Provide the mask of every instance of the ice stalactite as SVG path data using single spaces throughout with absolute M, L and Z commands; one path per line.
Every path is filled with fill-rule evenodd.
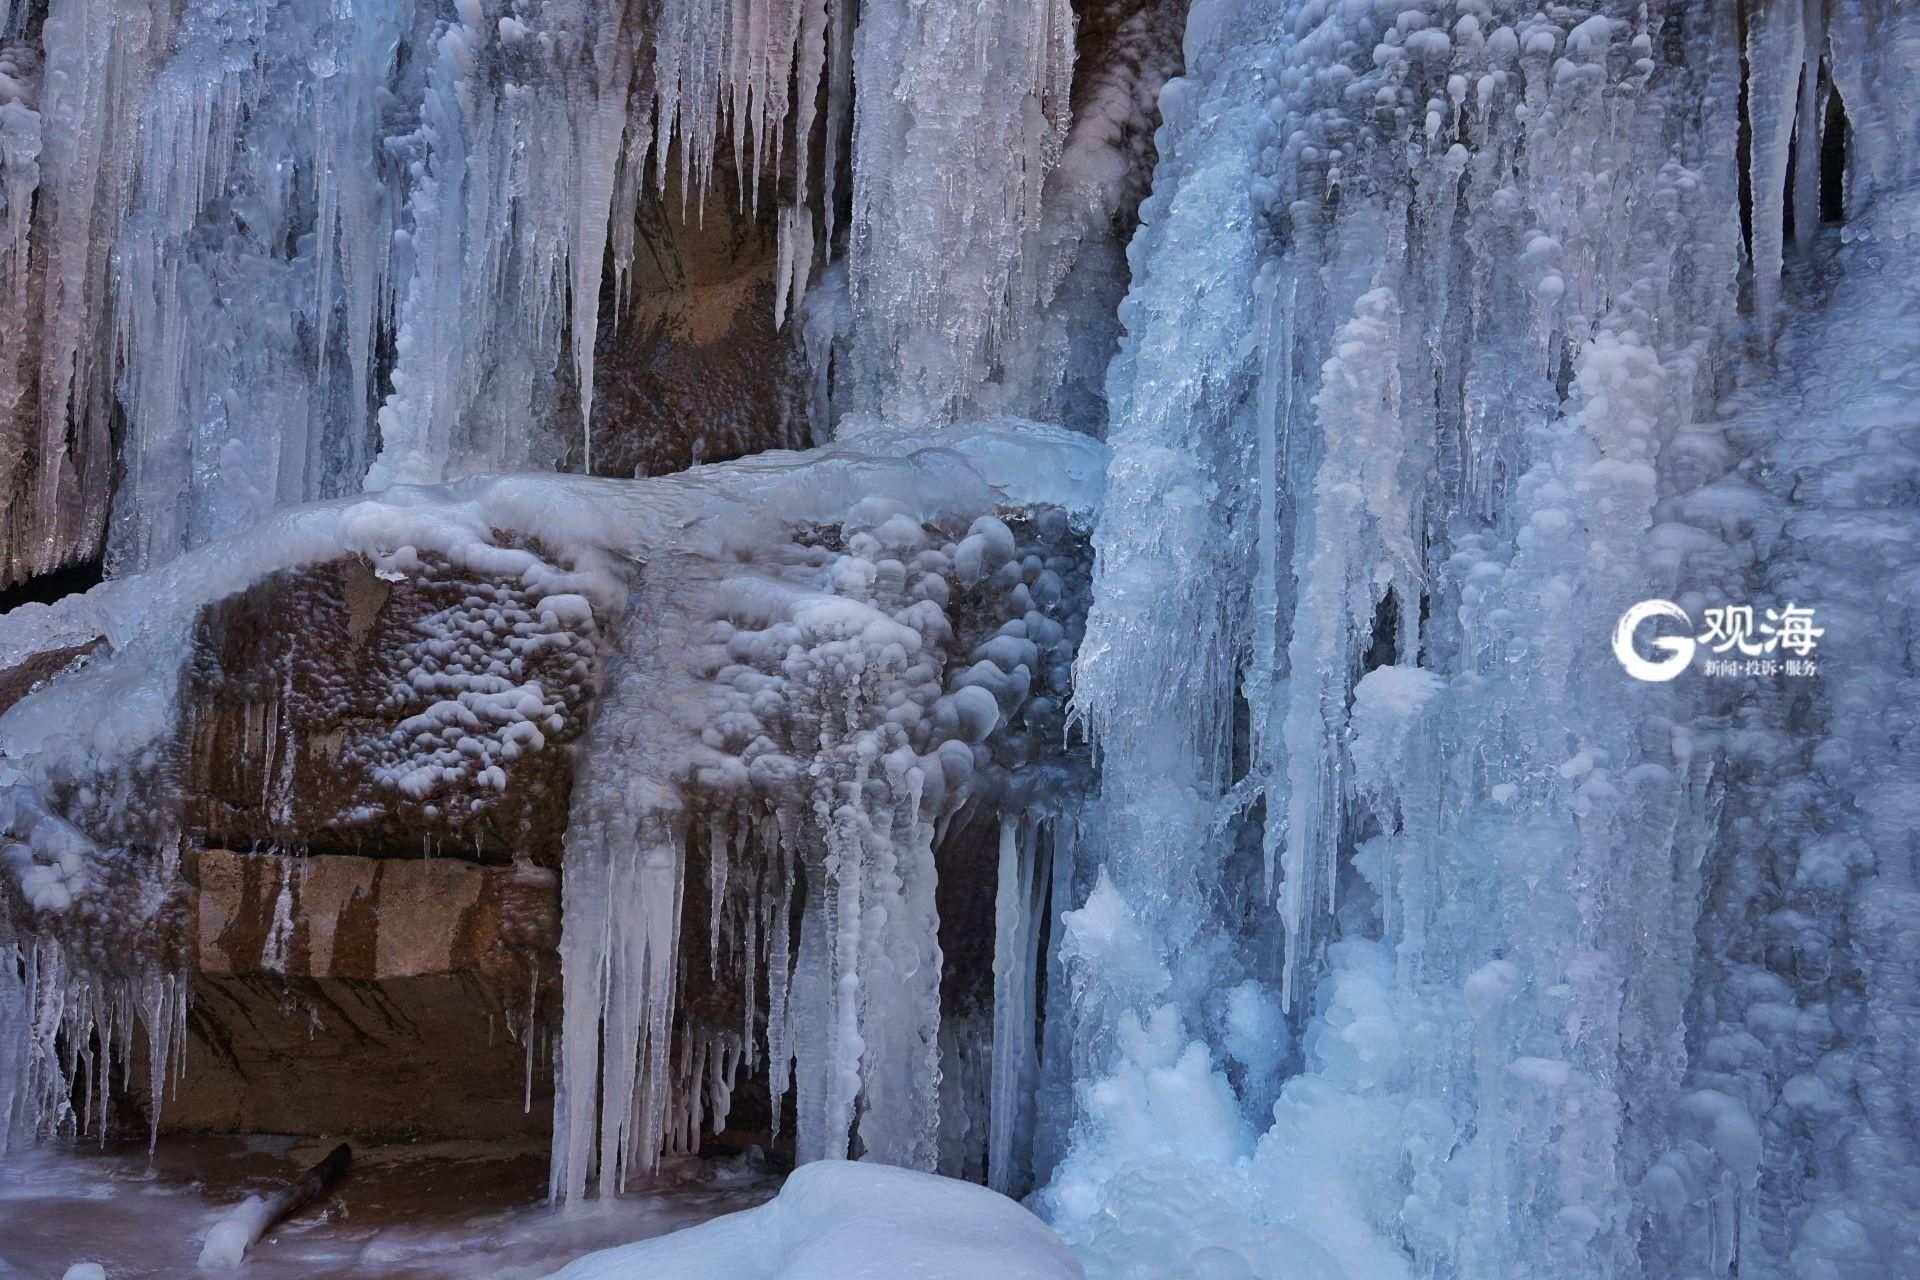
M 5 353 L 0 355 L 0 493 L 18 494 L 30 460 L 11 438 L 18 431 L 33 372 L 32 285 L 35 265 L 31 233 L 35 198 L 40 184 L 41 120 L 37 107 L 38 53 L 22 41 L 6 40 L 8 23 L 0 18 L 0 23 L 0 96 L 0 338 L 4 338 Z M 18 517 L 10 515 L 5 530 L 1 530 L 0 581 L 10 580 L 21 572 L 12 550 L 22 540 Z
M 379 5 L 347 15 L 300 3 L 278 6 L 264 26 L 223 4 L 189 4 L 176 31 L 178 51 L 156 78 L 142 121 L 137 186 L 118 238 L 115 315 L 127 427 L 109 558 L 115 571 L 134 572 L 251 525 L 280 504 L 354 491 L 364 472 L 374 341 L 395 217 L 389 186 L 376 164 L 381 124 L 375 94 L 387 84 L 400 15 Z
M 646 755 L 663 749 L 651 727 L 659 721 L 674 686 L 661 679 L 663 662 L 647 660 L 672 644 L 670 628 L 627 628 L 608 675 L 610 688 L 589 737 L 589 771 L 576 788 L 575 816 L 568 829 L 562 962 L 568 985 L 555 1090 L 555 1140 L 549 1183 L 555 1198 L 575 1199 L 585 1192 L 596 1151 L 601 1194 L 619 1190 L 630 1168 L 650 1169 L 667 1140 L 671 1032 L 685 860 L 683 808 L 661 777 L 647 773 Z M 663 574 L 643 612 L 665 624 L 669 576 Z
M 113 1094 L 128 1084 L 138 1035 L 148 1068 L 149 1146 L 156 1140 L 164 1096 L 186 1070 L 187 975 L 156 964 L 118 975 L 71 953 L 54 937 L 0 939 L 0 1154 L 41 1137 L 86 1137 L 104 1143 L 113 1122 Z
M 1750 167 L 1754 309 L 1764 333 L 1771 335 L 1775 326 L 1783 258 L 1783 222 L 1792 142 L 1799 113 L 1797 103 L 1809 54 L 1805 4 L 1753 0 L 1745 5 L 1747 29 L 1747 113 L 1751 135 Z M 1817 154 L 1818 146 L 1809 139 L 1803 148 Z
M 596 16 L 589 83 L 568 86 L 577 157 L 577 188 L 570 203 L 574 229 L 568 245 L 571 301 L 569 339 L 583 433 L 582 470 L 591 474 L 595 355 L 602 274 L 611 218 L 616 214 L 615 187 L 626 132 L 636 127 L 628 121 L 630 94 L 638 53 L 623 5 L 613 5 Z
M 415 30 L 416 46 L 429 50 L 416 130 L 387 144 L 400 152 L 413 175 L 401 231 L 393 391 L 379 410 L 382 450 L 368 476 L 368 487 L 439 480 L 487 470 L 555 466 L 578 437 L 581 469 L 591 470 L 596 338 L 606 249 L 613 242 L 616 262 L 631 262 L 632 218 L 649 120 L 640 87 L 647 34 L 633 5 L 615 3 L 550 5 L 536 14 L 489 14 L 479 2 L 456 6 L 455 19 Z M 557 414 L 563 346 L 569 351 L 578 426 Z
M 1749 135 L 1747 168 L 1753 313 L 1763 342 L 1771 342 L 1779 331 L 1784 267 L 1788 259 L 1785 226 L 1790 212 L 1794 246 L 1803 261 L 1817 239 L 1823 201 L 1822 155 L 1829 144 L 1829 104 L 1837 96 L 1852 127 L 1847 131 L 1843 205 L 1849 218 L 1864 214 L 1874 195 L 1897 191 L 1912 172 L 1911 147 L 1889 141 L 1906 129 L 1912 106 L 1902 98 L 1911 80 L 1911 59 L 1898 34 L 1899 7 L 1877 0 L 1808 0 L 1804 3 L 1744 0 L 1740 14 L 1745 33 L 1744 102 Z
M 1083 568 L 1069 552 L 1070 522 L 1058 507 L 1027 514 L 1013 525 L 986 514 L 947 533 L 892 500 L 870 496 L 833 521 L 829 531 L 760 540 L 752 563 L 651 558 L 623 624 L 622 659 L 611 669 L 567 843 L 566 1011 L 551 1188 L 556 1200 L 615 1190 L 668 1146 L 694 1146 L 703 1113 L 723 1122 L 738 1069 L 766 1063 L 777 1131 L 791 1131 L 798 1160 L 864 1157 L 930 1171 L 941 1161 L 944 1053 L 937 848 L 960 812 L 1036 804 L 1071 791 L 1078 767 L 1057 755 Z M 1034 825 L 1009 816 L 1006 899 L 995 1000 L 996 1139 L 1007 1167 L 1019 1167 L 1014 1128 L 1030 1143 L 1040 928 L 1032 895 L 1043 892 Z M 712 1007 L 677 1006 L 675 939 L 697 928 L 709 970 L 737 1000 Z M 704 864 L 705 918 L 681 920 L 692 864 Z
M 1023 1194 L 1034 1172 L 1034 1151 L 1040 1099 L 1040 983 L 1046 971 L 1040 957 L 1050 903 L 1057 909 L 1062 899 L 1054 896 L 1054 861 L 1064 844 L 1070 849 L 1071 819 L 1023 815 L 1003 818 L 1000 825 L 994 925 L 993 1008 L 989 1086 L 987 1172 L 989 1186 L 1009 1194 Z
M 1073 49 L 1073 15 L 1063 0 L 1011 0 L 1003 4 L 957 8 L 890 2 L 864 6 L 856 33 L 852 217 L 847 254 L 853 324 L 845 410 L 905 427 L 943 426 L 973 408 L 1020 313 L 1034 305 L 1038 276 L 1046 269 L 1037 252 L 1045 182 L 1060 159 L 1067 132 Z M 973 175 L 964 183 L 952 181 L 955 172 Z
M 744 198 L 758 199 L 757 185 L 763 160 L 778 152 L 787 117 L 797 55 L 802 69 L 800 106 L 811 111 L 808 75 L 817 89 L 818 54 L 802 52 L 810 38 L 818 38 L 818 4 L 803 0 L 669 0 L 661 9 L 655 46 L 653 151 L 659 184 L 664 188 L 669 164 L 677 143 L 682 190 L 703 199 L 723 140 L 731 139 Z
M 564 83 L 582 46 L 510 19 L 507 26 L 488 21 L 480 3 L 459 5 L 455 17 L 415 34 L 426 74 L 415 132 L 390 142 L 414 173 L 396 253 L 402 280 L 395 319 L 393 390 L 378 411 L 382 447 L 365 480 L 369 490 L 396 483 L 430 483 L 489 469 L 552 465 L 561 450 L 553 423 L 536 402 L 553 396 L 562 330 L 567 244 L 579 225 L 565 202 L 536 198 L 533 192 L 581 192 L 569 104 L 553 86 Z
M 94 0 L 56 0 L 47 7 L 39 30 L 37 183 L 29 187 L 24 104 L 13 91 L 25 87 L 27 51 L 11 44 L 4 84 L 9 201 L 31 195 L 28 255 L 11 254 L 17 287 L 0 300 L 0 331 L 25 337 L 0 359 L 0 420 L 9 484 L 2 576 L 14 581 L 93 557 L 106 525 L 113 470 L 111 407 L 114 391 L 108 335 L 111 257 L 116 234 L 132 198 L 141 103 L 170 38 L 172 11 L 144 9 L 133 15 Z M 30 210 L 10 203 L 7 223 L 15 228 Z

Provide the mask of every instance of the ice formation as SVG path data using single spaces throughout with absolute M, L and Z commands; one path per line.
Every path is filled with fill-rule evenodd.
M 839 381 L 843 412 L 882 410 L 910 427 L 1033 408 L 1049 392 L 981 397 L 1002 350 L 1044 308 L 1082 239 L 1111 237 L 1119 201 L 1111 163 L 1084 160 L 1066 171 L 1097 176 L 1048 188 L 1066 144 L 1075 19 L 1063 0 L 1011 0 L 972 11 L 866 6 L 833 0 L 675 0 L 655 12 L 590 1 L 340 6 L 285 0 L 261 7 L 200 0 L 126 20 L 114 0 L 48 0 L 11 6 L 0 25 L 0 330 L 13 338 L 0 365 L 0 480 L 13 500 L 6 547 L 9 581 L 89 559 L 110 519 L 108 565 L 131 573 L 248 526 L 284 503 L 521 467 L 594 469 L 595 367 L 603 293 L 623 299 L 636 252 L 634 211 L 645 200 L 703 201 L 722 161 L 736 174 L 742 204 L 779 203 L 776 321 L 798 310 L 814 277 L 844 259 L 854 304 Z M 1127 146 L 1112 111 L 1133 112 L 1166 72 L 1138 52 L 1117 60 L 1082 157 Z M 942 177 L 961 149 L 1002 176 L 957 186 Z M 964 253 L 938 223 L 965 228 Z M 1098 361 L 1110 332 L 1087 342 Z
M 644 482 L 526 475 L 287 508 L 251 531 L 59 602 L 8 614 L 0 646 L 21 653 L 77 635 L 106 635 L 109 651 L 22 699 L 5 714 L 6 762 L 0 785 L 10 917 L 0 991 L 8 1031 L 0 1091 L 21 1134 L 99 1132 L 131 1035 L 145 1034 L 147 1060 L 179 1069 L 187 989 L 170 926 L 180 895 L 175 817 L 164 783 L 129 786 L 129 769 L 159 775 L 197 620 L 207 606 L 278 571 L 355 554 L 393 579 L 451 566 L 507 585 L 470 587 L 466 614 L 422 618 L 417 649 L 392 667 L 394 733 L 372 742 L 371 804 L 426 806 L 484 783 L 555 728 L 552 692 L 509 676 L 539 670 L 552 643 L 593 636 L 596 615 L 621 623 L 568 841 L 567 1024 L 589 1028 L 565 1044 L 556 1133 L 592 1126 L 602 1078 L 633 1108 L 605 1107 L 605 1140 L 556 1142 L 556 1192 L 577 1195 L 597 1160 L 605 1188 L 721 1123 L 741 1059 L 796 1062 L 791 1122 L 814 1154 L 846 1153 L 857 1103 L 862 1148 L 930 1168 L 939 969 L 931 906 L 935 832 L 968 806 L 1037 828 L 1083 771 L 1046 748 L 1061 737 L 1067 677 L 1086 593 L 1085 524 L 1102 484 L 1098 444 L 1039 424 L 1004 421 L 797 455 L 775 454 Z M 683 1018 L 668 1056 L 686 849 L 669 835 L 690 801 L 700 806 L 698 861 L 711 879 L 711 963 L 747 983 L 747 997 L 724 1024 Z M 169 1074 L 153 1072 L 148 1114 L 157 1126 Z M 595 1054 L 601 1021 L 633 1051 Z M 508 634 L 498 656 L 472 637 Z M 789 947 L 787 907 L 805 907 Z
M 184 1051 L 182 963 L 159 946 L 174 848 L 150 779 L 195 612 L 272 571 L 353 552 L 387 574 L 447 561 L 518 581 L 480 602 L 535 650 L 591 628 L 598 692 L 566 835 L 563 1020 L 550 1187 L 556 1201 L 612 1192 L 724 1127 L 746 1080 L 765 1078 L 773 1132 L 805 1163 L 780 1203 L 629 1261 L 725 1248 L 744 1274 L 778 1275 L 793 1204 L 823 1194 L 822 1238 L 850 1229 L 870 1160 L 1024 1192 L 1097 1277 L 1893 1277 L 1920 1272 L 1913 734 L 1920 16 L 1906 0 L 1211 0 L 1120 3 L 761 0 L 240 6 L 212 0 L 126 15 L 116 0 L 54 0 L 0 11 L 0 451 L 7 581 L 84 559 L 114 510 L 104 586 L 0 618 L 0 659 L 105 644 L 0 718 L 0 869 L 14 912 L 0 937 L 0 1105 L 10 1125 L 72 1133 L 103 1124 L 111 1066 L 137 1033 L 162 1065 Z M 592 467 L 597 309 L 626 289 L 642 200 L 703 201 L 726 177 L 777 237 L 774 309 L 806 364 L 813 449 L 639 482 L 475 472 Z M 577 701 L 448 635 L 425 647 L 379 775 L 411 804 L 497 774 Z M 1827 637 L 1817 671 L 1632 678 L 1609 648 L 1619 618 L 1643 599 L 1685 614 L 1812 607 Z M 963 994 L 945 957 L 963 872 L 989 972 Z
M 1610 624 L 1634 600 L 1810 602 L 1868 634 L 1910 634 L 1904 612 L 1850 595 L 1846 570 L 1778 570 L 1873 529 L 1914 528 L 1907 498 L 1826 478 L 1899 446 L 1872 427 L 1912 421 L 1909 356 L 1882 343 L 1858 357 L 1827 326 L 1883 307 L 1888 331 L 1911 331 L 1911 302 L 1897 292 L 1916 198 L 1911 170 L 1861 168 L 1914 126 L 1914 16 L 1895 5 L 1578 7 L 1223 4 L 1197 6 L 1187 24 L 1188 77 L 1163 94 L 1162 160 L 1135 245 L 1125 347 L 1109 378 L 1114 454 L 1077 700 L 1103 764 L 1099 887 L 1067 921 L 1066 970 L 1075 992 L 1075 1131 L 1041 1203 L 1098 1275 L 1895 1275 L 1913 1266 L 1911 1115 L 1879 1110 L 1880 1045 L 1910 1044 L 1906 987 L 1884 976 L 1913 955 L 1901 925 L 1913 830 L 1899 747 L 1824 740 L 1804 707 L 1912 705 L 1903 675 L 1869 655 L 1818 684 L 1635 683 L 1605 651 Z M 1799 85 L 1846 103 L 1845 229 L 1818 226 L 1822 104 L 1795 116 Z M 1846 394 L 1785 397 L 1772 369 L 1860 370 L 1859 445 L 1829 425 Z M 1752 190 L 1751 329 L 1739 314 L 1741 161 Z M 1276 1074 L 1246 1032 L 1284 1020 L 1296 1032 Z M 1813 309 L 1788 347 L 1767 351 L 1787 291 Z M 1789 205 L 1805 250 L 1783 276 L 1780 224 Z M 1739 376 L 1750 427 L 1715 405 Z M 1742 92 L 1754 130 L 1750 155 L 1735 152 Z
M 575 795 L 564 870 L 567 1006 L 558 1079 L 552 1188 L 556 1199 L 616 1190 L 675 1143 L 691 1144 L 703 1113 L 722 1129 L 736 1071 L 767 1063 L 777 1131 L 790 1122 L 800 1160 L 848 1155 L 850 1141 L 870 1158 L 931 1171 L 939 1163 L 942 1006 L 935 846 L 976 811 L 1001 823 L 1003 887 L 1016 877 L 1031 898 L 1042 830 L 1072 795 L 1074 766 L 1057 756 L 1085 592 L 1086 560 L 1073 552 L 1074 523 L 1088 508 L 1026 499 L 1013 526 L 996 514 L 943 520 L 937 507 L 870 491 L 825 526 L 809 524 L 783 542 L 762 536 L 750 561 L 654 557 L 640 573 Z M 708 969 L 742 997 L 720 1025 L 675 1008 L 683 932 L 704 924 Z M 1007 1002 L 1026 997 L 1026 1039 L 1031 1040 L 1032 922 L 1019 974 L 1007 974 Z M 707 920 L 683 909 L 691 868 L 700 864 Z

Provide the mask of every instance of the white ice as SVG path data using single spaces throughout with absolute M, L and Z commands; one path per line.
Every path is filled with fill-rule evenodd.
M 555 1273 L 549 1280 L 621 1280 L 638 1275 L 700 1276 L 707 1280 L 893 1280 L 910 1275 L 925 1280 L 979 1280 L 987 1276 L 1016 1280 L 1080 1280 L 1081 1267 L 1045 1224 L 1017 1203 L 978 1185 L 866 1162 L 826 1161 L 796 1169 L 772 1202 L 657 1239 L 589 1255 Z

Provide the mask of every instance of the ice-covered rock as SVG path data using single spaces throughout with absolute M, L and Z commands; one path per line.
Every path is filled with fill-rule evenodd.
M 653 813 L 695 812 L 679 854 L 697 879 L 680 929 L 681 876 L 619 926 L 655 928 L 645 990 L 679 982 L 685 1016 L 657 1033 L 675 1055 L 623 1161 L 642 1164 L 724 1126 L 741 1067 L 766 1079 L 772 1136 L 782 1133 L 779 1098 L 797 1084 L 802 1143 L 829 1153 L 833 1107 L 853 1116 L 843 1072 L 865 1072 L 859 1107 L 870 1151 L 891 1131 L 906 1161 L 934 1164 L 933 1048 L 939 1003 L 935 851 L 992 899 L 995 865 L 978 832 L 1005 824 L 1031 893 L 1086 764 L 1064 746 L 1067 682 L 1086 595 L 1085 520 L 1100 486 L 1099 446 L 1034 424 L 990 423 L 941 435 L 741 461 L 646 482 L 518 476 L 285 510 L 257 530 L 0 624 L 0 642 L 19 652 L 90 629 L 108 637 L 97 654 L 32 691 L 0 717 L 8 943 L 23 959 L 4 973 L 12 1038 L 8 1094 L 22 1124 L 54 1130 L 106 1123 L 109 1064 L 140 1027 L 152 1038 L 152 1124 L 180 1056 L 190 972 L 225 991 L 226 1058 L 241 1080 L 280 1051 L 250 1013 L 266 983 L 319 1034 L 361 1005 L 352 983 L 382 983 L 380 999 L 453 1046 L 471 1031 L 432 1001 L 466 982 L 506 1032 L 481 1058 L 525 1056 L 526 1094 L 550 1044 L 535 1025 L 553 922 L 500 887 L 560 862 L 569 875 L 568 1016 L 598 1018 L 594 914 L 621 907 L 614 872 Z M 189 1088 L 187 1112 L 221 1124 L 286 1118 L 259 1090 Z M 343 853 L 521 863 L 485 878 L 417 862 L 397 871 Z M 392 1124 L 409 1103 L 367 1107 L 361 1090 L 330 1086 L 341 1123 Z M 1007 995 L 1032 1001 L 1039 961 L 1030 927 Z M 839 888 L 866 908 L 829 936 L 817 931 Z M 378 903 L 387 882 L 436 904 L 424 913 Z M 591 762 L 576 790 L 564 860 L 559 846 L 576 758 Z M 61 1101 L 83 1071 L 95 1088 L 85 1113 Z M 863 1061 L 841 1041 L 812 1039 L 832 1025 L 869 1043 Z M 598 723 L 584 757 L 565 749 L 590 712 Z M 474 1132 L 430 1107 L 415 1118 L 442 1131 Z M 371 1032 L 389 1058 L 431 1051 Z M 830 964 L 865 976 L 857 987 L 823 983 Z M 97 1057 L 72 1052 L 93 1026 L 104 1043 Z M 893 1014 L 917 1007 L 935 1017 L 916 1031 Z M 991 927 L 965 944 L 991 965 Z M 613 1035 L 633 1006 L 607 1004 Z M 578 1046 L 572 1070 L 598 1071 Z
M 1089 571 L 1075 508 L 1043 504 L 952 519 L 877 492 L 734 563 L 654 557 L 640 575 L 592 733 L 567 835 L 564 961 L 567 985 L 551 1186 L 557 1198 L 614 1190 L 669 1148 L 696 1146 L 704 1117 L 716 1130 L 725 1124 L 738 1073 L 767 1072 L 772 1136 L 791 1131 L 799 1159 L 846 1156 L 851 1141 L 875 1159 L 931 1170 L 940 1162 L 943 995 L 942 880 L 981 855 L 969 831 L 982 824 L 999 828 L 997 895 L 991 1009 L 1008 1011 L 995 1051 L 1004 1097 L 990 1110 L 1003 1173 L 1031 1136 L 1030 1092 L 1039 961 L 1037 911 L 1088 769 L 1063 729 Z M 728 1000 L 682 1001 L 675 956 L 702 954 Z

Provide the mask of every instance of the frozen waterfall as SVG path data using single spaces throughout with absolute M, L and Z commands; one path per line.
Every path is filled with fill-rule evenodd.
M 561 1207 L 650 1185 L 664 1160 L 740 1139 L 800 1163 L 853 1159 L 966 1178 L 1026 1201 L 1097 1280 L 1875 1280 L 1920 1274 L 1920 298 L 1920 9 L 1908 0 L 371 0 L 0 0 L 0 587 L 22 593 L 0 622 L 0 1143 L 105 1135 L 132 1089 L 153 1142 L 195 1047 L 201 851 L 181 756 L 214 608 L 269 580 L 350 562 L 366 594 L 438 582 L 453 602 L 411 619 L 379 707 L 312 754 L 376 767 L 339 804 L 344 829 L 428 834 L 379 857 L 482 856 L 486 818 L 536 757 L 565 777 L 543 883 L 559 880 L 558 1000 L 544 1004 L 537 963 L 502 1025 L 553 1084 L 549 1198 Z M 659 435 L 690 461 L 744 383 L 779 433 L 646 475 Z M 293 813 L 295 759 L 275 701 L 236 750 L 263 753 L 264 802 Z M 285 979 L 299 915 L 284 874 L 262 966 Z M 1624 618 L 1642 601 L 1667 622 L 1659 676 Z M 637 427 L 656 365 L 691 391 Z M 733 1228 L 796 1230 L 785 1197 Z
M 1871 723 L 1915 705 L 1909 675 L 1859 648 L 1815 678 L 1647 684 L 1628 678 L 1606 648 L 1613 620 L 1637 598 L 1776 609 L 1797 601 L 1869 635 L 1912 635 L 1904 608 L 1864 603 L 1849 584 L 1891 581 L 1892 563 L 1782 571 L 1879 526 L 1913 530 L 1911 499 L 1864 474 L 1908 455 L 1868 423 L 1913 422 L 1910 356 L 1842 333 L 1912 331 L 1912 299 L 1900 293 L 1916 198 L 1911 167 L 1869 180 L 1860 166 L 1914 128 L 1916 23 L 1900 6 L 1428 6 L 1198 5 L 1188 21 L 1188 77 L 1164 94 L 1163 157 L 1136 242 L 1125 346 L 1110 375 L 1113 459 L 1076 702 L 1102 762 L 1101 885 L 1067 923 L 1066 970 L 1075 994 L 1075 1138 L 1040 1203 L 1089 1260 L 1090 1274 L 1636 1276 L 1896 1274 L 1913 1265 L 1913 1113 L 1885 1110 L 1883 1045 L 1908 1043 L 1912 949 L 1910 902 L 1913 786 L 1897 743 L 1819 719 L 1846 704 Z M 1845 224 L 1820 228 L 1819 130 L 1832 92 L 1847 103 Z M 1858 392 L 1788 393 L 1800 371 L 1856 369 Z M 1741 272 L 1741 164 L 1751 191 L 1751 272 Z M 1786 273 L 1779 226 L 1790 202 L 1801 249 Z M 1749 154 L 1736 151 L 1742 101 L 1754 126 Z M 1788 290 L 1812 313 L 1781 320 Z

